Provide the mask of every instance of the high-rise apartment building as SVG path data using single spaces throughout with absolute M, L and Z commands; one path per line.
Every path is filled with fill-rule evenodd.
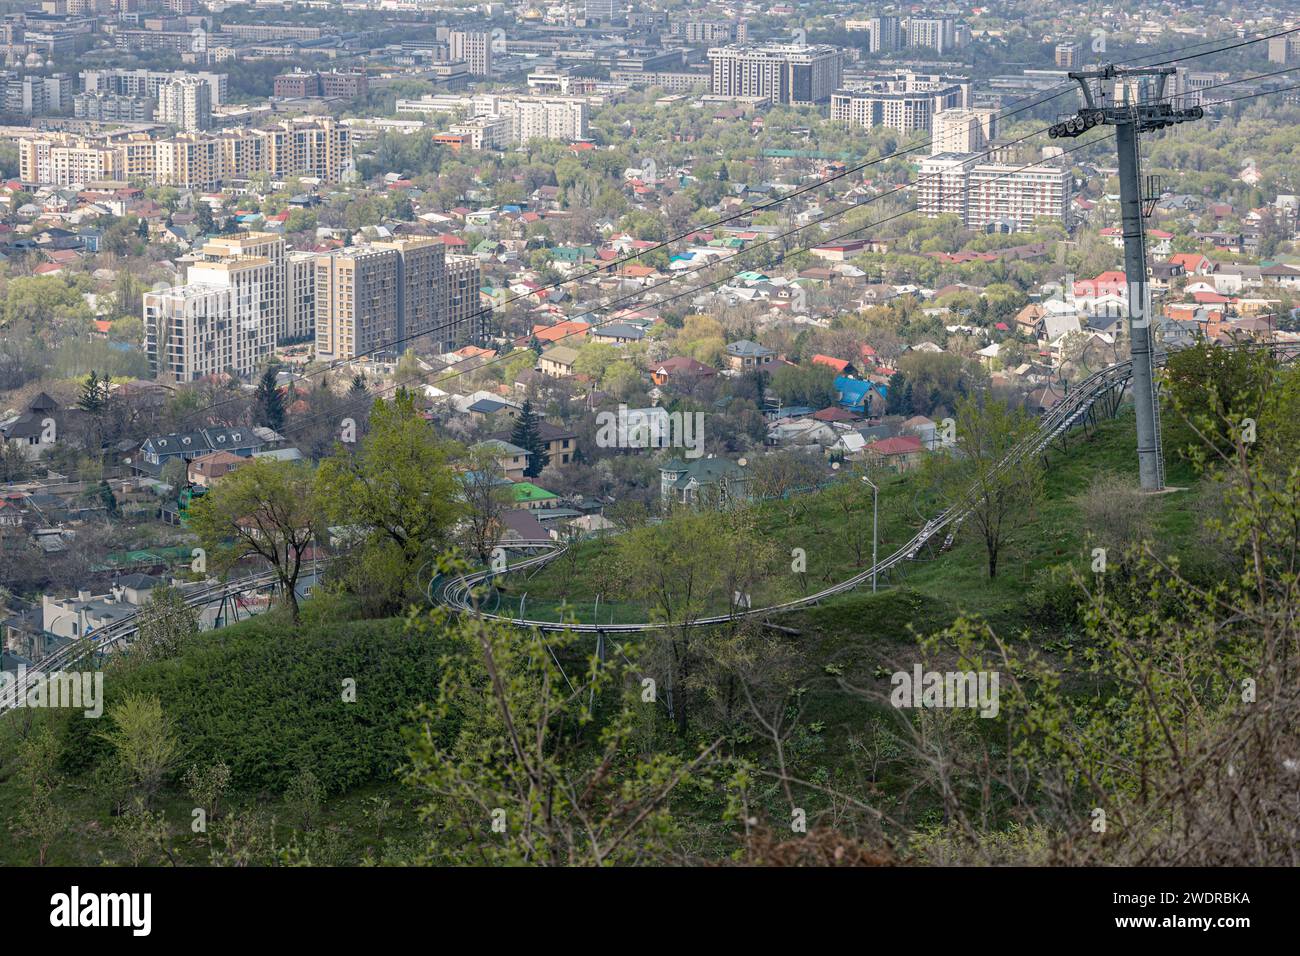
M 587 138 L 588 132 L 588 103 L 584 99 L 576 97 L 500 97 L 495 104 L 494 115 L 508 120 L 510 142 L 522 144 L 534 139 L 569 141 Z
M 112 180 L 125 178 L 124 156 L 120 150 L 114 147 L 64 134 L 54 134 L 37 139 L 20 139 L 19 144 L 19 177 L 22 182 L 33 184 L 82 185 L 101 180 Z
M 151 121 L 154 115 L 154 104 L 152 100 L 142 97 L 103 93 L 81 93 L 73 97 L 73 115 L 78 119 L 108 123 L 145 123 Z
M 49 76 L 25 75 L 8 71 L 0 71 L 0 104 L 5 112 L 34 117 L 72 113 L 74 101 L 74 80 L 70 74 L 58 73 Z
M 211 86 L 200 77 L 190 76 L 177 78 L 159 86 L 155 116 L 158 121 L 188 132 L 195 132 L 209 129 L 212 124 Z
M 831 96 L 830 119 L 868 128 L 884 126 L 906 133 L 931 130 L 933 116 L 939 111 L 967 107 L 970 97 L 970 82 L 968 78 L 935 74 L 902 73 L 874 78 L 860 89 L 838 90 Z
M 276 76 L 273 83 L 273 95 L 278 98 L 336 97 L 351 98 L 365 95 L 369 90 L 367 74 L 360 71 L 343 72 L 339 71 L 313 72 L 296 70 Z
M 315 266 L 316 356 L 323 360 L 349 359 L 362 354 L 375 353 L 398 347 L 398 254 L 395 250 L 364 247 L 350 247 L 317 258 Z
M 931 140 L 931 154 L 952 153 L 968 154 L 984 150 L 997 135 L 998 110 L 982 108 L 958 108 L 940 110 L 932 117 Z
M 598 21 L 605 24 L 612 23 L 622 12 L 623 5 L 616 0 L 585 0 L 584 11 L 585 19 L 589 21 Z
M 20 177 L 27 183 L 65 186 L 87 180 L 62 178 L 72 162 L 67 150 L 89 151 L 105 157 L 97 162 L 107 171 L 93 178 L 109 178 L 125 169 L 131 179 L 152 179 L 161 184 L 190 189 L 209 189 L 228 181 L 247 179 L 263 172 L 279 180 L 296 176 L 317 178 L 330 183 L 339 182 L 351 166 L 352 146 L 349 128 L 329 118 L 288 120 L 265 129 L 239 129 L 217 132 L 184 132 L 165 139 L 155 139 L 143 133 L 89 138 L 49 132 L 20 141 Z M 84 157 L 76 161 L 89 170 L 90 161 Z M 50 162 L 55 155 L 64 157 L 62 163 Z
M 502 140 L 520 145 L 531 139 L 546 139 L 564 141 L 584 139 L 588 136 L 589 100 L 580 96 L 506 96 L 494 94 L 463 95 L 431 94 L 418 99 L 400 99 L 395 102 L 398 115 L 426 115 L 439 112 L 450 113 L 468 121 L 480 118 L 504 119 L 508 123 L 504 129 L 488 128 L 479 135 L 486 146 Z
M 712 93 L 716 95 L 754 97 L 769 96 L 774 103 L 809 105 L 827 101 L 839 86 L 842 73 L 842 52 L 830 45 L 783 44 L 755 45 L 736 44 L 709 49 L 708 57 L 712 64 Z
M 1285 65 L 1300 61 L 1300 33 L 1291 32 L 1281 36 L 1270 37 L 1267 44 L 1267 57 L 1270 62 Z
M 1057 44 L 1054 51 L 1054 58 L 1055 64 L 1059 69 L 1076 70 L 1081 68 L 1083 56 L 1083 45 L 1075 41 L 1066 41 Z
M 315 339 L 318 357 L 329 361 L 367 354 L 392 357 L 415 345 L 427 345 L 437 351 L 448 351 L 468 341 L 480 341 L 487 325 L 479 307 L 480 265 L 474 256 L 446 256 L 442 241 L 429 237 L 406 238 L 340 250 L 327 255 L 285 250 L 282 236 L 266 233 L 247 233 L 211 239 L 201 250 L 205 258 L 190 264 L 185 285 L 144 295 L 145 346 L 154 376 L 176 384 L 226 372 L 247 380 L 257 373 L 278 343 Z
M 869 51 L 873 53 L 886 53 L 893 52 L 902 48 L 904 44 L 904 34 L 901 18 L 897 16 L 883 15 L 870 18 L 869 23 Z
M 431 339 L 443 353 L 468 342 L 479 343 L 484 342 L 489 330 L 490 310 L 482 308 L 480 300 L 481 282 L 481 266 L 477 257 L 448 255 L 446 259 L 445 318 L 437 325 Z
M 742 20 L 675 19 L 670 23 L 669 34 L 677 40 L 690 44 L 716 44 L 743 43 L 748 40 L 747 24 Z
M 365 353 L 392 357 L 417 344 L 427 344 L 442 352 L 482 336 L 483 322 L 473 321 L 479 311 L 479 264 L 475 257 L 446 257 L 444 244 L 433 238 L 409 238 L 344 249 L 315 258 L 316 357 L 326 360 L 348 359 Z
M 959 215 L 966 229 L 988 231 L 1030 231 L 1038 217 L 1067 222 L 1072 196 L 1072 182 L 1069 170 L 1049 159 L 1028 167 L 1006 163 L 981 161 L 980 156 L 946 153 L 922 159 L 914 188 L 918 211 L 930 217 L 948 214 Z
M 286 313 L 286 330 L 281 342 L 294 343 L 312 340 L 315 335 L 315 267 L 316 253 L 295 250 L 287 253 L 285 261 Z
M 265 315 L 273 326 L 275 342 L 283 342 L 288 336 L 287 300 L 285 259 L 286 255 L 284 238 L 280 234 L 260 232 L 245 232 L 208 239 L 201 249 L 204 260 L 191 264 L 187 277 L 190 282 L 195 281 L 195 271 L 212 263 L 231 263 L 253 260 L 264 261 L 267 265 L 261 273 L 248 273 L 247 278 L 255 278 L 262 283 L 259 293 L 259 300 L 265 308 Z
M 265 283 L 270 264 L 266 259 L 252 257 L 224 262 L 197 263 L 190 268 L 188 284 L 144 295 L 145 348 L 154 378 L 173 383 L 191 382 L 211 375 L 227 373 L 245 379 L 251 378 L 274 350 L 276 329 L 269 314 L 273 305 L 265 299 Z
M 156 143 L 156 174 L 160 183 L 186 188 L 212 188 L 225 181 L 249 178 L 263 172 L 279 180 L 295 176 L 318 178 L 326 182 L 339 182 L 351 164 L 352 147 L 349 129 L 328 118 L 286 121 L 265 129 L 241 129 L 210 133 L 186 133 Z
M 908 19 L 907 31 L 908 47 L 929 49 L 941 54 L 950 52 L 957 47 L 956 21 L 954 17 L 941 16 L 939 17 L 912 17 Z
M 195 77 L 209 84 L 211 106 L 217 106 L 226 102 L 229 75 L 222 73 L 177 71 L 152 71 L 145 69 L 84 70 L 80 74 L 83 92 L 98 92 L 149 97 L 157 100 L 161 86 L 178 78 Z
M 483 31 L 466 31 L 452 30 L 449 34 L 450 53 L 452 59 L 464 61 L 471 75 L 488 77 L 492 75 L 492 47 L 491 34 Z
M 292 176 L 316 177 L 328 182 L 339 182 L 352 163 L 352 147 L 349 130 L 332 119 L 324 119 L 280 123 L 266 129 L 250 131 L 265 139 L 265 169 L 277 178 Z M 255 166 L 245 176 L 257 171 Z

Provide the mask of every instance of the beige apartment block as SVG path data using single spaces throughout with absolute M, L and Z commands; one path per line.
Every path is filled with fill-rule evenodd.
M 207 264 L 209 268 L 199 270 L 198 281 L 159 292 L 144 294 L 145 345 L 153 376 L 164 382 L 181 383 L 226 373 L 249 380 L 274 351 L 274 331 L 257 296 L 257 271 L 267 265 L 265 260 L 234 264 Z

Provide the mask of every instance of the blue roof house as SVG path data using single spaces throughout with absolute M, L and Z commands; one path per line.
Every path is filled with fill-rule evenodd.
M 871 400 L 869 396 L 872 391 L 876 392 L 883 401 L 887 396 L 887 386 L 882 384 L 840 376 L 835 379 L 833 384 L 837 392 L 839 405 L 853 412 L 864 415 L 868 415 L 870 411 L 868 404 Z

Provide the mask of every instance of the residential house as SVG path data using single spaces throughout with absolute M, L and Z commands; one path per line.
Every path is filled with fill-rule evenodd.
M 1261 268 L 1257 265 L 1223 264 L 1209 278 L 1215 291 L 1223 295 L 1236 295 L 1246 289 L 1262 287 L 1264 281 Z
M 812 363 L 828 367 L 835 371 L 838 376 L 852 376 L 857 374 L 855 367 L 847 360 L 840 359 L 821 354 L 815 354 L 811 359 Z
M 726 359 L 731 369 L 739 371 L 746 371 L 767 366 L 771 364 L 775 356 L 775 351 L 748 340 L 740 340 L 727 344 L 726 349 Z
M 612 323 L 608 325 L 594 327 L 591 333 L 592 341 L 621 346 L 638 342 L 645 338 L 645 333 L 641 328 L 625 323 Z
M 737 462 L 725 458 L 708 457 L 688 461 L 675 458 L 660 466 L 661 484 L 661 501 L 716 508 L 726 508 L 734 503 L 748 500 L 751 496 L 752 476 Z
M 206 488 L 210 487 L 227 474 L 252 460 L 251 458 L 242 457 L 223 450 L 201 456 L 190 461 L 187 472 L 188 482 Z
M 1274 264 L 1260 269 L 1260 273 L 1263 281 L 1277 284 L 1285 288 L 1292 290 L 1300 289 L 1300 269 L 1285 263 L 1274 263 Z
M 902 472 L 910 471 L 919 465 L 924 455 L 924 447 L 921 439 L 915 435 L 900 435 L 875 441 L 867 445 L 863 452 L 863 457 L 870 468 Z
M 471 418 L 481 422 L 491 418 L 499 413 L 505 413 L 506 417 L 515 418 L 518 414 L 518 408 L 512 403 L 496 397 L 486 396 L 477 399 L 465 408 Z
M 928 450 L 932 450 L 938 446 L 939 442 L 936 423 L 928 417 L 921 415 L 915 415 L 903 421 L 900 426 L 902 430 L 916 436 L 921 442 L 923 447 Z
M 538 421 L 538 433 L 545 446 L 549 466 L 561 467 L 569 464 L 573 461 L 577 451 L 577 435 L 574 431 L 551 423 L 543 419 Z M 492 437 L 496 440 L 508 443 L 510 436 L 506 434 L 499 434 Z
M 0 438 L 22 453 L 28 459 L 39 459 L 56 441 L 64 423 L 64 418 L 56 401 L 46 393 L 41 392 L 31 400 L 25 410 L 16 416 L 0 423 Z
M 714 368 L 689 357 L 679 356 L 669 358 L 655 365 L 651 371 L 651 378 L 656 387 L 691 380 L 696 381 L 713 377 L 717 374 Z
M 1170 257 L 1169 262 L 1181 265 L 1186 275 L 1193 276 L 1206 276 L 1212 274 L 1217 268 L 1216 264 L 1202 253 L 1179 253 Z
M 541 354 L 539 364 L 541 372 L 555 378 L 571 377 L 574 373 L 574 366 L 579 354 L 577 350 L 566 346 L 555 346 Z
M 159 477 L 166 462 L 176 457 L 188 462 L 215 451 L 227 451 L 237 456 L 246 458 L 261 450 L 266 443 L 252 428 L 235 428 L 205 428 L 187 433 L 179 433 L 148 438 L 141 446 L 140 451 L 131 459 L 132 468 L 138 473 L 153 477 Z
M 518 509 L 528 509 L 533 510 L 554 508 L 560 503 L 557 495 L 531 482 L 521 481 L 511 485 L 509 489 L 512 507 Z
M 481 449 L 492 453 L 503 475 L 512 482 L 523 481 L 532 454 L 527 450 L 502 439 L 488 439 L 473 446 L 471 450 Z
M 887 393 L 887 386 L 883 384 L 841 376 L 834 379 L 834 387 L 837 393 L 837 401 L 840 406 L 863 417 L 870 417 L 883 412 Z

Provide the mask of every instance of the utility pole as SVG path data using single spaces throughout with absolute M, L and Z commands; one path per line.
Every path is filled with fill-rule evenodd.
M 1123 68 L 1111 64 L 1097 70 L 1070 72 L 1069 77 L 1079 83 L 1085 104 L 1076 115 L 1049 128 L 1049 137 L 1076 137 L 1099 124 L 1116 126 L 1127 295 L 1127 314 L 1132 362 L 1132 387 L 1135 405 L 1140 482 L 1142 489 L 1155 492 L 1165 487 L 1158 400 L 1153 383 L 1151 320 L 1146 261 L 1144 219 L 1151 209 L 1143 209 L 1144 198 L 1141 180 L 1139 134 L 1202 118 L 1202 107 L 1176 108 L 1164 99 L 1166 79 L 1176 71 L 1173 67 Z M 1123 83 L 1123 97 L 1115 96 L 1109 106 L 1104 83 L 1147 76 L 1154 79 L 1154 97 L 1143 97 L 1147 85 L 1140 82 L 1136 91 Z M 1099 81 L 1096 95 L 1090 82 L 1094 80 Z M 1153 204 L 1159 196 L 1144 197 Z
M 873 489 L 873 538 L 872 561 L 872 589 L 873 595 L 877 590 L 878 538 L 878 486 L 865 473 L 861 479 Z

